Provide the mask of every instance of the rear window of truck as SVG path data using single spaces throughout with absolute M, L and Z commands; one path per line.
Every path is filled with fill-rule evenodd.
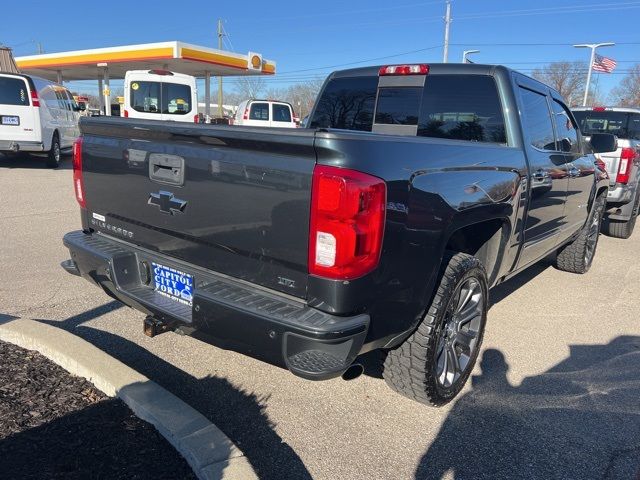
M 626 112 L 606 111 L 573 111 L 574 116 L 578 122 L 581 132 L 585 135 L 591 135 L 595 133 L 608 133 L 616 135 L 620 138 L 640 140 L 640 114 Z
M 373 114 L 377 91 L 378 77 L 367 76 L 369 77 L 355 77 L 337 78 L 330 81 L 325 87 L 309 124 L 311 128 L 332 128 L 365 131 L 371 131 L 373 122 Z
M 26 106 L 30 105 L 29 94 L 25 81 L 19 78 L 5 77 L 0 76 L 0 104 L 5 105 L 11 105 Z
M 323 93 L 310 124 L 311 128 L 336 128 L 371 131 L 375 114 L 375 124 L 417 125 L 417 136 L 506 144 L 506 133 L 503 112 L 496 85 L 493 77 L 477 75 L 434 75 L 426 77 L 424 87 L 386 87 L 378 89 L 378 77 L 338 78 L 330 81 Z

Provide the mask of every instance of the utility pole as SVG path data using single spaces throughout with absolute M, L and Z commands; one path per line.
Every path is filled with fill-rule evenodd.
M 595 59 L 595 50 L 600 47 L 616 45 L 610 41 L 605 43 L 593 44 L 578 44 L 573 46 L 577 48 L 590 48 L 591 50 L 590 62 L 588 68 L 588 72 L 584 96 L 582 106 L 586 106 L 587 104 L 592 73 L 593 64 Z
M 445 28 L 444 47 L 443 60 L 443 64 L 448 62 L 449 38 L 451 18 L 451 0 L 446 0 Z
M 221 75 L 219 73 L 218 78 L 218 101 L 217 99 L 218 107 L 218 114 L 219 118 L 224 118 L 223 103 L 223 80 Z M 218 49 L 222 50 L 223 46 L 222 47 L 223 41 L 223 30 L 222 21 L 220 18 L 218 21 Z

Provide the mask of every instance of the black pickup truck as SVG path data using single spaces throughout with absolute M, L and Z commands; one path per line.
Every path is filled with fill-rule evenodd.
M 357 375 L 361 371 L 358 356 L 376 349 L 385 350 L 384 377 L 392 388 L 417 401 L 442 406 L 459 392 L 472 370 L 481 344 L 489 303 L 489 289 L 555 251 L 559 269 L 577 273 L 587 272 L 594 257 L 608 184 L 605 173 L 595 164 L 592 152 L 615 150 L 615 136 L 597 133 L 586 144 L 561 96 L 547 86 L 502 66 L 439 64 L 420 64 L 361 68 L 331 73 L 321 91 L 307 128 L 299 129 L 194 125 L 115 118 L 83 118 L 74 151 L 74 189 L 81 208 L 82 228 L 63 237 L 72 257 L 62 267 L 100 286 L 108 295 L 147 314 L 144 330 L 151 335 L 165 331 L 179 331 L 288 369 L 307 380 Z

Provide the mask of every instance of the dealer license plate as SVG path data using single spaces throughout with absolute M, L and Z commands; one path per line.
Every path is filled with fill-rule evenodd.
M 152 263 L 155 287 L 155 291 L 166 297 L 185 305 L 192 306 L 193 286 L 193 276 L 182 271 L 153 262 Z
M 20 125 L 20 120 L 18 116 L 1 116 L 1 121 L 0 121 L 2 125 L 13 125 L 17 126 Z

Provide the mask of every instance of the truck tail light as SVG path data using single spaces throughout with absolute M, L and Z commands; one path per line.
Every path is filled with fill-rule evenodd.
M 384 229 L 386 196 L 386 185 L 382 179 L 353 170 L 328 166 L 316 165 L 313 173 L 311 203 L 310 232 L 308 269 L 310 274 L 333 279 L 346 280 L 358 278 L 372 271 L 379 263 Z
M 382 66 L 379 70 L 379 76 L 400 75 L 425 75 L 429 73 L 429 65 L 425 64 L 406 64 L 402 65 L 396 65 Z
M 199 122 L 199 115 L 197 114 L 195 115 L 194 116 L 194 123 L 198 124 Z
M 129 117 L 129 113 L 128 110 L 124 109 L 124 117 L 127 118 Z
M 40 106 L 39 97 L 37 91 L 34 89 L 33 88 L 30 92 L 30 94 L 32 102 L 32 106 L 34 107 L 38 107 Z
M 606 111 L 606 107 L 596 106 L 591 109 L 596 112 L 602 112 Z
M 249 107 L 245 108 L 245 110 L 243 114 L 243 120 L 248 120 L 249 116 Z
M 73 178 L 75 195 L 78 203 L 82 209 L 86 209 L 86 202 L 84 190 L 84 186 L 82 164 L 82 152 L 83 138 L 78 136 L 73 145 Z
M 627 147 L 622 148 L 619 167 L 616 179 L 616 183 L 626 184 L 629 182 L 630 176 L 633 166 L 634 161 L 637 155 L 635 149 Z

